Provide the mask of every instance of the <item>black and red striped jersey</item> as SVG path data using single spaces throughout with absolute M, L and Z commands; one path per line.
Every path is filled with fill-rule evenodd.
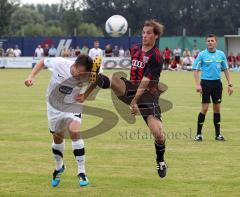
M 149 88 L 151 88 L 157 84 L 158 84 L 161 71 L 162 71 L 163 60 L 162 55 L 159 49 L 155 46 L 150 50 L 146 52 L 142 51 L 142 46 L 140 45 L 135 45 L 135 46 L 131 48 L 130 53 L 131 51 L 131 63 L 130 80 L 134 83 L 138 83 L 143 79 L 141 78 L 146 77 L 150 79 L 151 81 L 149 85 Z

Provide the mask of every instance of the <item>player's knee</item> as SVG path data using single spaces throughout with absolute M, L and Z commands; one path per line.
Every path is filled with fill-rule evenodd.
M 64 138 L 64 136 L 62 134 L 58 133 L 54 133 L 53 136 L 53 140 L 55 144 L 61 144 L 63 142 Z

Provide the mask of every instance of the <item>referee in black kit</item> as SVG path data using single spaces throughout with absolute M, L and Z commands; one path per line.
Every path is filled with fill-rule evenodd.
M 204 123 L 205 117 L 208 110 L 209 104 L 211 102 L 210 98 L 212 99 L 213 105 L 213 109 L 214 113 L 213 117 L 215 129 L 215 140 L 222 141 L 226 139 L 221 135 L 220 130 L 220 125 L 221 119 L 220 112 L 222 97 L 222 92 L 221 71 L 223 71 L 225 75 L 226 79 L 228 83 L 228 93 L 230 96 L 233 92 L 233 87 L 231 77 L 228 68 L 227 60 L 225 54 L 221 51 L 216 49 L 217 43 L 217 37 L 213 34 L 209 34 L 206 38 L 207 49 L 200 52 L 198 56 L 193 65 L 194 75 L 195 80 L 196 84 L 196 91 L 202 93 L 202 104 L 201 111 L 198 116 L 197 127 L 197 134 L 194 140 L 197 141 L 203 141 L 202 131 L 202 127 Z M 199 75 L 201 70 L 201 80 L 200 82 Z

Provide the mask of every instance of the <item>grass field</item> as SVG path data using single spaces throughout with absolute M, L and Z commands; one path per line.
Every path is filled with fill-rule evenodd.
M 163 96 L 174 104 L 173 109 L 163 114 L 167 143 L 166 157 L 169 167 L 167 177 L 163 179 L 158 178 L 155 168 L 155 156 L 153 142 L 151 138 L 144 136 L 148 131 L 143 120 L 139 117 L 136 124 L 128 124 L 120 118 L 117 126 L 105 133 L 85 140 L 87 159 L 87 173 L 91 183 L 87 188 L 79 188 L 76 176 L 76 163 L 72 153 L 70 140 L 67 140 L 64 158 L 67 169 L 63 175 L 61 185 L 57 188 L 52 188 L 50 184 L 54 163 L 50 149 L 52 140 L 48 131 L 45 104 L 45 91 L 51 74 L 46 70 L 42 71 L 37 79 L 34 87 L 28 89 L 23 86 L 23 82 L 30 70 L 0 70 L 0 157 L 0 196 L 97 196 L 101 197 L 130 196 L 221 196 L 240 196 L 240 147 L 239 122 L 240 112 L 239 108 L 240 92 L 239 74 L 232 73 L 235 92 L 233 96 L 228 98 L 225 87 L 223 95 L 222 122 L 222 130 L 227 142 L 215 142 L 214 137 L 214 129 L 212 119 L 212 108 L 208 113 L 203 131 L 204 140 L 201 144 L 193 141 L 196 125 L 196 120 L 200 107 L 200 97 L 195 91 L 193 76 L 191 72 L 163 72 L 161 81 L 168 85 L 169 89 Z M 86 105 L 101 107 L 115 112 L 111 99 L 109 90 L 102 90 L 95 101 L 88 101 Z M 101 120 L 93 116 L 86 116 L 83 120 L 83 130 L 92 127 Z M 140 135 L 133 134 L 140 130 Z

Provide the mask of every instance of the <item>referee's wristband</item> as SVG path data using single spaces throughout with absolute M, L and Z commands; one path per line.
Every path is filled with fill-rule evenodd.
M 228 87 L 233 87 L 233 85 L 232 84 L 228 84 Z

